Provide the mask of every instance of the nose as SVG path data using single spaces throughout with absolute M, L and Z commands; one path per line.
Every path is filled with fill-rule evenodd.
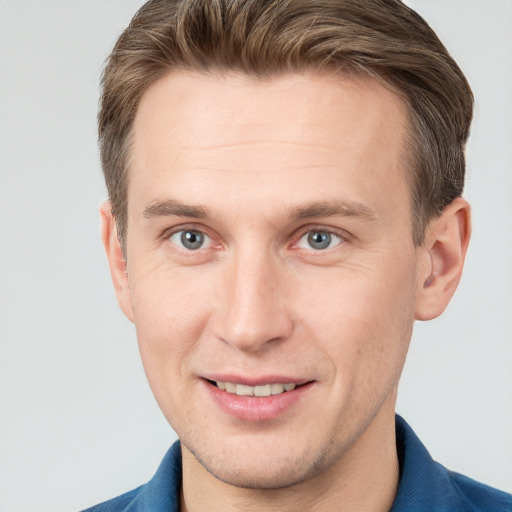
M 293 330 L 293 322 L 290 313 L 290 302 L 288 298 L 289 282 L 287 282 L 285 265 L 268 254 L 257 254 L 253 251 L 245 251 L 245 254 L 236 254 L 225 266 L 225 282 L 220 285 L 222 289 L 216 309 L 216 337 L 240 350 L 248 352 L 260 351 L 288 338 Z

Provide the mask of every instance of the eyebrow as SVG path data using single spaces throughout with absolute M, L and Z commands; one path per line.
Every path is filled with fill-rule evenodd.
M 143 216 L 148 219 L 159 217 L 173 216 L 182 217 L 187 217 L 201 219 L 206 219 L 209 215 L 209 211 L 205 207 L 193 205 L 188 205 L 172 199 L 167 200 L 158 200 L 152 201 L 146 205 L 143 211 Z
M 359 202 L 340 200 L 323 202 L 319 201 L 296 207 L 290 210 L 287 216 L 292 221 L 326 217 L 351 217 L 360 218 L 366 220 L 375 220 L 376 214 L 367 206 Z M 143 216 L 148 219 L 159 217 L 175 216 L 201 219 L 205 219 L 209 217 L 210 213 L 208 209 L 202 206 L 196 205 L 189 205 L 173 199 L 166 200 L 154 200 L 147 204 L 143 211 Z
M 291 211 L 290 216 L 291 220 L 302 220 L 311 218 L 330 217 L 350 217 L 361 218 L 367 220 L 376 220 L 376 213 L 363 203 L 341 200 L 320 202 L 313 202 L 306 205 L 295 208 Z

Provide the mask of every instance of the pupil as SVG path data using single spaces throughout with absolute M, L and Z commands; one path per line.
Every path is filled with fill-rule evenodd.
M 309 244 L 313 249 L 318 250 L 327 248 L 331 242 L 331 236 L 329 233 L 319 232 L 312 232 L 308 237 Z
M 196 231 L 184 231 L 181 236 L 181 240 L 184 247 L 192 250 L 200 248 L 203 243 L 203 236 L 200 232 Z

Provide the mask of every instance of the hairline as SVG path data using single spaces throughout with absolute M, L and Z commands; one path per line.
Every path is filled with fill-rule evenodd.
M 421 158 L 418 154 L 418 148 L 424 135 L 417 125 L 417 116 L 407 95 L 382 75 L 369 68 L 354 69 L 348 61 L 346 69 L 341 62 L 338 66 L 331 64 L 323 66 L 305 65 L 296 69 L 286 69 L 264 73 L 252 73 L 223 66 L 213 65 L 204 70 L 197 66 L 179 64 L 175 66 L 170 65 L 163 69 L 161 73 L 146 83 L 144 90 L 140 95 L 123 145 L 124 167 L 124 172 L 122 177 L 124 190 L 123 196 L 124 200 L 121 205 L 122 212 L 114 212 L 119 242 L 126 259 L 126 244 L 128 228 L 128 191 L 132 169 L 131 165 L 135 124 L 141 101 L 152 86 L 171 74 L 177 72 L 192 73 L 206 76 L 213 75 L 223 78 L 230 74 L 237 74 L 257 80 L 273 80 L 288 75 L 313 74 L 317 75 L 329 71 L 330 76 L 338 74 L 352 79 L 363 78 L 369 78 L 375 80 L 392 93 L 403 103 L 405 108 L 404 131 L 401 147 L 400 161 L 409 192 L 409 205 L 411 216 L 411 235 L 415 246 L 422 246 L 428 222 L 437 215 L 432 215 L 426 219 L 418 209 L 421 204 L 416 204 L 414 199 L 418 186 L 415 182 L 416 174 L 414 167 L 418 166 Z

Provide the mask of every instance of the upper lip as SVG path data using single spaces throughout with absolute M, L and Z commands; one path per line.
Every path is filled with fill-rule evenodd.
M 297 385 L 301 385 L 311 381 L 302 377 L 296 377 L 288 375 L 277 375 L 277 374 L 257 376 L 244 376 L 229 374 L 206 374 L 201 377 L 207 380 L 221 382 L 227 382 L 251 386 L 260 386 L 268 384 L 281 384 L 294 383 Z

